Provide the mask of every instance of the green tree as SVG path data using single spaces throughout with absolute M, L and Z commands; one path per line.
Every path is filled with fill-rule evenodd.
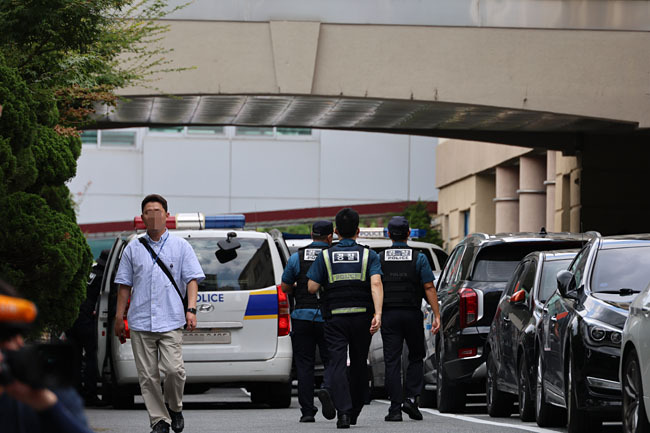
M 407 207 L 402 214 L 404 216 L 408 219 L 411 228 L 424 229 L 428 231 L 424 237 L 419 238 L 420 241 L 432 243 L 442 246 L 443 242 L 440 232 L 431 227 L 431 217 L 428 213 L 425 202 L 419 201 Z
M 86 282 L 92 260 L 90 249 L 77 224 L 70 192 L 64 183 L 75 175 L 81 144 L 77 128 L 87 125 L 95 102 L 115 104 L 115 90 L 134 84 L 150 85 L 152 74 L 183 68 L 171 68 L 164 55 L 168 52 L 157 44 L 168 27 L 157 20 L 170 12 L 163 0 L 0 0 L 0 104 L 2 108 L 0 125 L 0 276 L 13 284 L 39 307 L 37 329 L 56 333 L 69 327 L 77 316 L 78 308 L 85 295 Z

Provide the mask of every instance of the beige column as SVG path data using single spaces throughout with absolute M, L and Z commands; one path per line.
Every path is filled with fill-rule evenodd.
M 515 232 L 519 230 L 518 224 L 519 220 L 519 209 L 517 192 L 517 188 L 519 184 L 519 172 L 518 167 L 510 166 L 500 166 L 496 168 L 496 197 L 494 198 L 496 219 L 495 226 L 496 233 L 509 232 Z
M 519 198 L 519 230 L 526 232 L 538 232 L 546 223 L 546 200 L 544 183 L 546 176 L 545 160 L 539 157 L 521 156 L 520 161 L 519 188 L 517 191 Z
M 557 151 L 547 151 L 546 168 L 546 179 L 544 183 L 546 187 L 546 230 L 549 232 L 556 231 L 555 226 L 555 195 L 556 187 L 555 183 L 556 173 L 556 157 Z

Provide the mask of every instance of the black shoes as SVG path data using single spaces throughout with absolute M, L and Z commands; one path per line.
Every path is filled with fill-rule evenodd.
M 350 423 L 351 425 L 355 425 L 357 424 L 358 414 L 356 415 L 351 415 L 350 418 Z
M 419 410 L 416 402 L 410 398 L 406 398 L 403 403 L 401 409 L 406 414 L 413 420 L 422 420 L 423 416 Z
M 315 418 L 314 415 L 303 414 L 300 419 L 299 422 L 304 423 L 311 423 L 315 422 Z
M 351 420 L 350 415 L 345 414 L 341 414 L 338 418 L 337 423 L 337 428 L 339 429 L 346 428 L 350 428 L 351 422 Z
M 169 431 L 170 425 L 164 421 L 160 420 L 154 425 L 151 433 L 169 433 Z
M 172 430 L 176 433 L 179 433 L 183 431 L 184 427 L 184 418 L 181 411 L 177 412 L 171 411 L 173 410 L 168 410 L 172 423 L 171 421 L 171 426 Z
M 336 410 L 335 408 L 328 390 L 324 389 L 319 389 L 317 392 L 317 396 L 322 406 L 322 414 L 326 419 L 331 420 L 335 418 L 336 414 Z M 349 415 L 348 417 L 348 428 L 349 426 Z
M 401 412 L 397 411 L 393 412 L 388 411 L 390 412 L 384 417 L 385 421 L 390 422 L 400 422 L 403 420 Z

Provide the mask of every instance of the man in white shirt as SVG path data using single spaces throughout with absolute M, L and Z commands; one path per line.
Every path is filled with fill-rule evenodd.
M 132 346 L 142 394 L 149 415 L 152 433 L 168 433 L 170 425 L 176 433 L 183 431 L 182 398 L 185 381 L 185 371 L 182 356 L 182 332 L 185 324 L 190 332 L 196 328 L 196 305 L 198 285 L 205 277 L 194 251 L 186 240 L 170 234 L 165 227 L 168 214 L 166 201 L 161 195 L 153 194 L 144 198 L 141 205 L 143 221 L 147 230 L 144 238 L 150 247 L 151 252 L 142 243 L 135 239 L 127 245 L 123 253 L 115 280 L 119 286 L 115 323 L 115 334 L 123 341 L 125 337 L 124 313 L 130 295 L 128 318 Z M 181 295 L 187 296 L 187 311 L 173 283 L 160 266 L 158 259 L 165 265 L 174 279 Z M 165 374 L 164 393 L 161 389 L 159 364 Z

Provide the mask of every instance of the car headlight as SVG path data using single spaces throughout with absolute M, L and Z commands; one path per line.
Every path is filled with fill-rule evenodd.
M 585 319 L 583 321 L 583 333 L 590 344 L 598 346 L 603 346 L 620 347 L 622 339 L 622 335 L 621 330 L 611 325 L 592 319 Z

